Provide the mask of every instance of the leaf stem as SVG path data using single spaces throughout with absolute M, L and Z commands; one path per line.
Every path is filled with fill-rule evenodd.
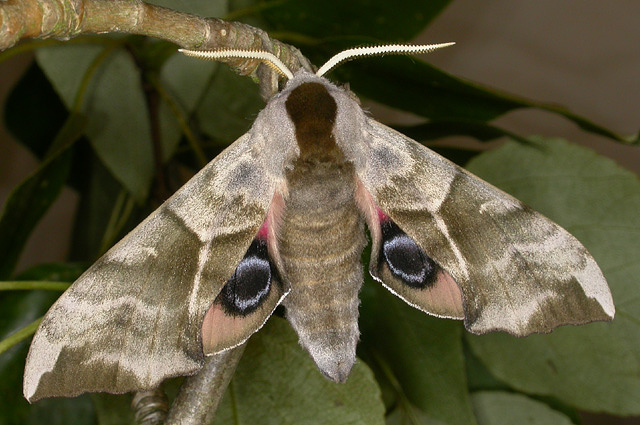
M 0 342 L 0 354 L 6 351 L 10 348 L 32 335 L 36 330 L 42 320 L 42 316 L 31 323 L 14 333 L 10 335 L 6 338 Z
M 120 232 L 128 220 L 134 207 L 135 202 L 132 196 L 123 188 L 116 199 L 112 212 L 105 230 L 103 236 L 100 246 L 99 255 L 104 254 L 112 245 L 114 240 Z
M 72 284 L 67 282 L 51 281 L 0 281 L 0 291 L 17 290 L 41 290 L 64 291 Z

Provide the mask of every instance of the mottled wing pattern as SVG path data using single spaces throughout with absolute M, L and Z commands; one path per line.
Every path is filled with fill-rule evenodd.
M 143 222 L 88 269 L 60 298 L 48 312 L 35 335 L 27 360 L 24 379 L 24 395 L 30 401 L 52 396 L 71 396 L 84 392 L 102 391 L 119 393 L 155 387 L 166 377 L 195 373 L 202 365 L 201 327 L 205 313 L 243 256 L 266 217 L 279 177 L 272 172 L 269 158 L 262 158 L 262 141 L 247 133 L 211 162 Z M 259 327 L 266 318 L 257 319 Z M 275 290 L 283 292 L 280 284 Z
M 471 332 L 480 333 L 501 330 L 520 336 L 536 332 L 548 332 L 559 325 L 584 323 L 596 320 L 610 320 L 614 314 L 612 298 L 602 273 L 589 253 L 572 235 L 551 221 L 510 196 L 405 136 L 371 119 L 367 119 L 364 131 L 368 153 L 366 166 L 357 171 L 363 185 L 379 208 L 386 214 L 456 281 L 462 292 L 465 325 Z M 433 309 L 431 305 L 421 305 L 415 296 L 409 302 L 432 314 L 447 315 Z M 371 269 L 375 275 L 378 258 L 373 254 Z

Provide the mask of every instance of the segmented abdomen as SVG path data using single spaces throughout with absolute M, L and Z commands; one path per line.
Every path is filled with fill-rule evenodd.
M 284 301 L 289 320 L 300 336 L 300 342 L 310 353 L 323 372 L 336 381 L 345 381 L 355 359 L 355 349 L 359 335 L 357 322 L 359 301 L 358 295 L 363 279 L 361 255 L 366 242 L 364 234 L 364 224 L 354 199 L 355 187 L 355 176 L 352 165 L 321 164 L 299 165 L 288 175 L 289 193 L 280 232 L 280 252 L 286 274 L 291 284 L 291 291 Z

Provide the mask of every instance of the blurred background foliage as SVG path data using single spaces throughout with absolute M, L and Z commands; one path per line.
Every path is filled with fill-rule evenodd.
M 418 122 L 398 129 L 427 144 L 444 138 L 463 137 L 481 142 L 510 139 L 497 149 L 482 153 L 483 148 L 440 147 L 436 150 L 552 218 L 579 238 L 596 258 L 610 284 L 618 312 L 614 322 L 561 328 L 551 334 L 518 339 L 502 333 L 479 337 L 468 334 L 459 322 L 429 317 L 409 307 L 370 280 L 362 290 L 360 360 L 345 386 L 326 381 L 300 347 L 289 325 L 277 316 L 253 336 L 218 414 L 215 424 L 261 423 L 444 424 L 578 424 L 590 421 L 585 412 L 604 413 L 609 424 L 618 417 L 640 415 L 640 298 L 637 294 L 640 272 L 640 184 L 638 176 L 590 150 L 560 139 L 535 138 L 499 127 L 494 120 L 513 110 L 533 108 L 557 115 L 614 144 L 637 143 L 637 136 L 625 137 L 556 105 L 543 104 L 471 83 L 427 64 L 428 58 L 388 57 L 370 58 L 344 64 L 328 77 L 346 83 L 365 100 L 411 113 Z M 82 36 L 67 42 L 35 41 L 25 50 L 35 50 L 36 59 L 13 88 L 4 107 L 4 122 L 14 137 L 41 161 L 36 170 L 12 190 L 0 215 L 0 279 L 26 289 L 29 281 L 41 289 L 54 282 L 72 282 L 82 271 L 183 184 L 196 171 L 250 127 L 252 119 L 264 105 L 253 82 L 232 73 L 226 66 L 182 57 L 170 43 L 136 36 Z M 407 0 L 400 5 L 386 0 L 336 1 L 169 0 L 152 2 L 186 12 L 240 20 L 267 30 L 271 36 L 296 46 L 317 65 L 339 50 L 361 44 L 410 42 L 440 14 L 450 1 Z M 0 297 L 0 424 L 130 424 L 129 395 L 85 395 L 72 399 L 50 399 L 30 405 L 22 398 L 22 369 L 35 322 L 59 295 L 60 284 L 49 290 L 15 290 L 7 282 Z M 67 261 L 15 270 L 23 249 L 38 222 L 66 187 L 72 188 L 79 197 Z

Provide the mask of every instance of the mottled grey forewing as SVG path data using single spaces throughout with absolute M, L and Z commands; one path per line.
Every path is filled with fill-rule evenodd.
M 516 335 L 525 335 L 534 332 L 547 332 L 561 324 L 578 324 L 598 320 L 610 320 L 614 314 L 614 307 L 608 286 L 599 268 L 587 250 L 568 232 L 514 198 L 480 179 L 405 136 L 371 119 L 367 119 L 364 134 L 368 152 L 366 166 L 356 170 L 363 184 L 379 207 L 432 258 L 455 279 L 462 290 L 466 328 L 475 333 L 503 330 Z
M 24 379 L 24 395 L 31 401 L 50 396 L 71 396 L 84 392 L 101 391 L 119 393 L 155 387 L 166 377 L 195 373 L 203 362 L 200 330 L 205 312 L 232 273 L 266 217 L 278 178 L 269 168 L 256 145 L 263 143 L 248 132 L 205 167 L 173 196 L 86 271 L 49 310 L 34 337 L 27 360 Z

